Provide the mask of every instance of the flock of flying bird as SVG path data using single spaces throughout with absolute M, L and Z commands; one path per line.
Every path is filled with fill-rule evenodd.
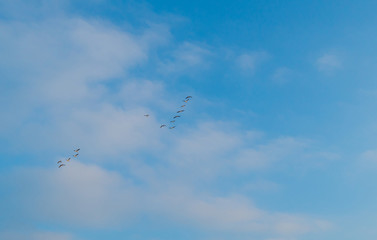
M 176 119 L 181 117 L 181 115 L 175 115 L 170 121 L 167 127 L 167 124 L 161 124 L 160 128 L 169 127 L 167 128 L 172 129 L 176 128 L 175 121 L 176 123 Z M 180 110 L 179 110 L 175 113 L 179 114 L 185 111 L 183 108 L 185 108 L 186 104 L 184 104 L 180 106 Z M 187 96 L 183 101 L 184 103 L 188 103 L 192 97 L 193 96 Z M 149 114 L 147 114 L 143 116 L 148 117 L 149 117 Z
M 180 108 L 176 113 L 179 114 L 184 112 L 186 110 L 182 109 L 185 108 L 187 103 L 191 100 L 192 96 L 188 96 L 182 101 L 186 104 L 181 105 Z M 182 116 L 180 115 L 175 115 L 170 121 L 168 125 L 169 127 L 167 128 L 172 129 L 173 129 L 176 127 L 175 123 L 177 118 L 179 118 Z M 58 165 L 59 163 L 58 168 L 65 166 L 65 165 L 60 159 L 57 163 Z M 73 155 L 72 156 L 76 158 L 79 154 L 78 153 L 80 150 L 80 148 L 76 149 L 73 151 L 77 153 Z M 160 128 L 163 128 L 168 126 L 165 124 L 161 124 Z M 65 160 L 67 162 L 69 162 L 71 159 L 71 157 L 70 157 Z M 151 116 L 148 114 L 143 115 L 146 117 L 147 117 Z
M 72 156 L 76 158 L 78 158 L 76 157 L 80 154 L 78 153 L 80 150 L 80 148 L 73 150 L 73 151 L 77 153 L 73 155 Z M 59 164 L 58 167 L 59 168 L 63 167 L 64 166 L 66 165 L 60 160 L 56 163 Z M 67 162 L 69 162 L 71 159 L 71 157 L 70 157 L 65 160 Z

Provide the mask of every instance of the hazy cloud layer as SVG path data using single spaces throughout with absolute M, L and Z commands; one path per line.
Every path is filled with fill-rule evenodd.
M 6 88 L 0 90 L 2 117 L 0 121 L 1 139 L 6 139 L 6 145 L 2 147 L 8 152 L 21 150 L 32 154 L 31 164 L 43 167 L 15 167 L 11 172 L 2 174 L 0 188 L 5 192 L 4 203 L 0 207 L 5 213 L 0 219 L 32 226 L 37 222 L 54 224 L 61 227 L 73 227 L 111 229 L 137 224 L 143 216 L 175 222 L 195 228 L 208 231 L 238 233 L 260 233 L 270 236 L 293 236 L 322 230 L 331 226 L 327 221 L 300 214 L 265 210 L 255 205 L 250 197 L 224 187 L 222 194 L 212 191 L 210 184 L 218 185 L 221 178 L 268 170 L 282 162 L 286 165 L 311 158 L 307 156 L 318 154 L 311 147 L 311 140 L 285 136 L 270 138 L 262 138 L 228 122 L 195 120 L 184 130 L 179 130 L 173 134 L 165 129 L 159 129 L 159 124 L 167 120 L 164 116 L 177 108 L 171 103 L 180 93 L 170 93 L 163 82 L 153 77 L 140 77 L 135 72 L 143 66 L 150 64 L 152 52 L 172 41 L 168 26 L 161 24 L 151 24 L 136 33 L 119 27 L 105 21 L 72 17 L 59 16 L 35 21 L 0 21 L 1 46 L 0 69 L 4 74 Z M 168 54 L 153 62 L 165 74 L 172 75 L 190 72 L 210 66 L 207 60 L 212 53 L 204 44 L 184 43 L 174 43 L 175 48 L 166 50 Z M 243 73 L 254 74 L 257 66 L 267 58 L 266 52 L 242 54 L 235 58 L 235 64 Z M 72 161 L 65 167 L 60 169 L 42 166 L 55 166 L 56 161 L 67 156 L 75 145 L 83 149 L 78 161 Z M 42 232 L 35 231 L 29 239 L 74 240 L 73 234 Z M 22 239 L 24 235 L 4 231 L 3 235 L 13 239 Z M 332 59 L 325 59 L 320 63 L 333 66 Z M 146 113 L 151 114 L 149 118 L 143 117 Z

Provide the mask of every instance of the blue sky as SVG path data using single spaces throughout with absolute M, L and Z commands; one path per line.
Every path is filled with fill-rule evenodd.
M 190 1 L 72 1 L 68 0 L 46 1 L 3 0 L 0 4 L 0 219 L 0 240 L 83 240 L 114 239 L 157 240 L 183 239 L 214 240 L 254 240 L 375 239 L 377 214 L 376 199 L 377 144 L 376 103 L 377 99 L 376 34 L 375 28 L 377 4 L 373 1 L 205 1 L 194 3 Z M 187 95 L 193 96 L 173 131 L 159 126 L 169 121 Z M 56 162 L 70 156 L 77 147 L 81 148 L 79 157 L 58 170 Z

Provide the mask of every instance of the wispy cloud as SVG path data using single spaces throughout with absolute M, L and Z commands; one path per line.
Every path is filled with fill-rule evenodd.
M 284 84 L 290 81 L 291 79 L 294 75 L 294 71 L 289 68 L 285 67 L 278 67 L 274 72 L 272 76 L 272 80 L 276 83 L 280 84 Z
M 263 52 L 258 52 L 244 53 L 238 56 L 235 61 L 237 67 L 245 74 L 250 74 L 250 75 L 254 74 L 256 70 L 259 65 L 260 64 L 269 58 L 269 55 L 265 52 L 261 51 Z
M 337 55 L 333 54 L 326 53 L 317 59 L 316 63 L 319 71 L 322 72 L 328 73 L 338 69 L 342 67 L 342 62 L 340 58 Z
M 208 58 L 211 54 L 210 50 L 203 46 L 196 44 L 188 42 L 184 42 L 176 48 L 166 60 L 162 60 L 161 65 L 159 72 L 163 74 L 176 74 L 189 73 L 196 70 L 205 68 L 205 67 L 210 65 Z

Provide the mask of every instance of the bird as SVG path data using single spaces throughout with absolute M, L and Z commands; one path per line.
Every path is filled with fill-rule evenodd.
M 182 108 L 186 106 L 187 105 L 181 105 L 180 107 Z
M 76 154 L 74 155 L 72 156 L 75 157 L 76 157 L 80 154 Z
M 66 165 L 64 164 L 60 164 L 59 167 L 60 168 Z
M 161 128 L 166 127 L 166 126 L 167 125 L 163 124 L 159 127 Z
M 149 114 L 146 114 L 143 116 L 148 117 L 149 117 Z
M 69 158 L 65 161 L 70 161 L 72 159 L 70 158 Z
M 192 98 L 192 96 L 187 96 L 186 99 L 188 99 Z
M 185 112 L 183 111 L 185 110 L 181 110 L 177 111 L 177 113 Z
M 59 160 L 57 163 L 58 164 L 63 162 Z
M 187 100 L 183 100 L 183 102 L 187 103 L 189 100 L 188 98 Z
M 77 149 L 73 151 L 77 153 L 78 151 L 79 153 L 80 148 Z
M 169 127 L 169 129 L 173 129 L 177 126 L 171 126 L 173 127 Z
M 173 117 L 175 118 L 174 119 L 179 117 L 181 116 L 177 115 Z
M 173 120 L 169 122 L 173 123 L 176 122 L 174 121 L 176 120 Z

